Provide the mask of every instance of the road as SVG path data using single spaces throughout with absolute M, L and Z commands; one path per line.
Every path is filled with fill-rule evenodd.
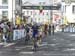
M 56 34 L 49 36 L 48 34 L 48 36 L 43 38 L 42 41 L 41 45 L 39 45 L 39 47 L 36 52 L 32 51 L 32 44 L 31 43 L 27 45 L 25 45 L 24 40 L 24 39 L 18 41 L 14 43 L 8 43 L 4 44 L 0 43 L 0 56 L 75 56 L 75 34 L 73 33 L 67 33 L 57 32 L 59 33 L 54 33 Z

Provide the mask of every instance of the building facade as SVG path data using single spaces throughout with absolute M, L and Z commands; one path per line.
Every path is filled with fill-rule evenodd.
M 54 18 L 60 19 L 60 10 L 56 8 L 58 8 L 57 5 L 59 5 L 60 4 L 61 0 L 48 0 L 46 1 L 46 0 L 40 0 L 39 2 L 38 0 L 34 0 L 33 1 L 31 0 L 29 1 L 29 0 L 0 0 L 0 19 L 9 19 L 9 21 L 12 21 L 15 24 L 16 15 L 19 14 L 21 16 L 21 20 L 25 16 L 25 18 L 27 18 L 28 19 L 29 18 L 29 20 L 28 20 L 30 23 L 32 20 L 33 22 L 37 22 L 37 23 L 49 22 L 50 23 L 51 21 L 50 20 L 51 20 L 51 17 L 54 20 Z M 21 7 L 26 7 L 26 6 L 30 6 L 29 8 L 27 7 L 28 9 L 25 9 Z M 37 9 L 34 9 L 34 7 L 36 8 L 36 7 L 38 7 Z M 33 6 L 32 10 L 30 7 Z M 51 12 L 53 13 L 53 15 L 51 15 Z M 45 9 L 44 8 L 42 8 L 44 5 Z M 47 8 L 50 7 L 50 9 Z M 51 8 L 50 6 L 52 6 Z M 54 9 L 56 9 L 55 11 Z M 53 6 L 55 6 L 53 7 Z M 37 2 L 36 1 L 37 1 Z M 39 6 L 39 7 L 38 7 Z M 42 11 L 42 12 L 41 12 Z M 53 12 L 52 12 L 53 11 Z M 55 16 L 55 17 L 54 17 Z M 59 17 L 58 17 L 59 16 Z
M 33 1 L 32 0 L 28 1 L 28 0 L 22 0 L 22 6 L 23 6 L 22 13 L 23 13 L 23 16 L 29 16 L 29 18 L 31 18 L 33 22 L 37 22 L 37 23 L 45 23 L 45 22 L 51 23 L 52 20 L 51 20 L 51 18 L 54 19 L 53 15 L 51 15 L 51 11 L 54 14 L 55 13 L 59 15 L 60 14 L 60 12 L 57 13 L 56 11 L 59 11 L 59 9 L 55 8 L 58 7 L 58 3 L 60 4 L 60 2 L 61 0 L 58 0 L 56 1 L 56 0 L 47 0 L 47 1 L 46 0 L 40 0 L 39 2 L 38 0 L 33 0 Z M 40 8 L 39 7 L 41 6 L 41 7 L 44 7 L 42 8 L 42 13 L 40 13 Z M 36 2 L 37 1 L 37 2 Z M 37 7 L 38 7 L 38 8 Z M 50 8 L 49 7 L 50 7 Z M 36 8 L 37 8 L 37 9 Z M 48 8 L 49 8 L 49 9 Z M 52 11 L 53 11 L 53 12 Z M 58 14 L 59 13 L 59 14 Z
M 66 17 L 66 20 L 70 23 L 75 23 L 75 0 L 62 0 L 62 8 L 63 18 Z
M 3 20 L 8 19 L 9 21 L 13 21 L 15 17 L 15 12 L 14 14 L 15 8 L 15 0 L 0 0 L 0 20 Z
M 31 22 L 30 19 L 34 22 L 40 23 L 49 22 L 50 20 L 50 10 L 45 10 L 43 8 L 41 14 L 40 12 L 40 6 L 43 7 L 43 6 L 47 6 L 51 5 L 50 2 L 50 0 L 46 1 L 47 0 L 41 0 L 43 1 L 39 0 L 41 1 L 36 0 L 32 0 L 34 1 L 30 0 L 30 1 L 26 0 L 22 0 L 22 6 L 24 7 L 28 6 L 31 7 L 27 9 L 25 8 L 22 9 L 23 16 L 28 17 L 29 15 L 29 20 L 27 21 Z M 53 2 L 52 0 L 51 3 Z M 37 2 L 36 3 L 36 1 L 37 1 Z M 35 9 L 35 7 L 36 7 L 36 8 Z M 37 9 L 37 7 L 38 7 L 38 8 Z

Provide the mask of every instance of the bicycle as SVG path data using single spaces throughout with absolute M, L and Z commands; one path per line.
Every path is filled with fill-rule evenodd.
M 32 38 L 33 44 L 33 51 L 36 51 L 38 47 L 37 42 L 38 42 L 37 37 L 38 39 L 38 36 L 34 36 L 36 37 Z

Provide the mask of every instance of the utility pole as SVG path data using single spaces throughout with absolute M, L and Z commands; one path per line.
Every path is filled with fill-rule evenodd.
M 50 20 L 50 24 L 54 23 L 53 22 L 53 11 L 51 9 L 50 13 L 51 15 Z
M 53 11 L 54 10 L 50 9 L 50 17 L 51 15 L 50 20 L 50 24 L 54 23 L 53 22 Z M 52 4 L 50 6 L 52 5 L 53 7 L 53 0 L 50 0 L 51 3 L 52 1 Z
M 49 26 L 49 33 L 51 36 L 51 30 L 52 26 L 51 25 L 53 22 L 52 23 L 53 19 L 53 12 L 51 8 L 49 9 L 50 11 L 50 15 Z M 50 6 L 54 6 L 53 5 L 53 0 L 50 0 L 50 4 L 52 1 L 52 5 L 51 3 Z
M 13 0 L 12 1 L 12 22 L 14 25 L 13 16 Z

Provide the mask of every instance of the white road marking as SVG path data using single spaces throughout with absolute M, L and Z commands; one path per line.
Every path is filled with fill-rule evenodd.
M 38 46 L 45 46 L 49 44 L 47 44 L 38 44 Z
M 74 44 L 68 44 L 68 46 L 74 46 Z
M 1 44 L 0 42 L 0 45 L 3 45 L 3 41 Z
M 21 49 L 16 49 L 18 51 Z
M 29 48 L 32 48 L 32 46 L 22 46 L 18 47 L 14 47 L 17 49 Z
M 42 54 L 45 55 L 50 55 L 48 56 L 53 55 L 65 55 L 63 56 L 67 55 L 65 56 L 71 55 L 75 55 L 75 54 Z
M 20 52 L 20 54 L 33 54 L 35 52 Z
M 4 45 L 4 47 L 8 47 L 15 44 L 16 43 L 6 43 L 8 44 Z
M 44 44 L 48 44 L 48 42 L 41 42 Z
M 71 34 L 73 35 L 68 35 L 71 36 L 75 36 L 75 34 Z
M 64 50 L 62 51 L 75 51 L 75 48 L 69 48 Z
M 56 44 L 47 44 L 53 46 L 59 45 L 59 43 L 54 43 Z
M 55 38 L 52 40 L 57 40 Z
M 51 46 L 55 46 L 57 44 L 50 44 Z

